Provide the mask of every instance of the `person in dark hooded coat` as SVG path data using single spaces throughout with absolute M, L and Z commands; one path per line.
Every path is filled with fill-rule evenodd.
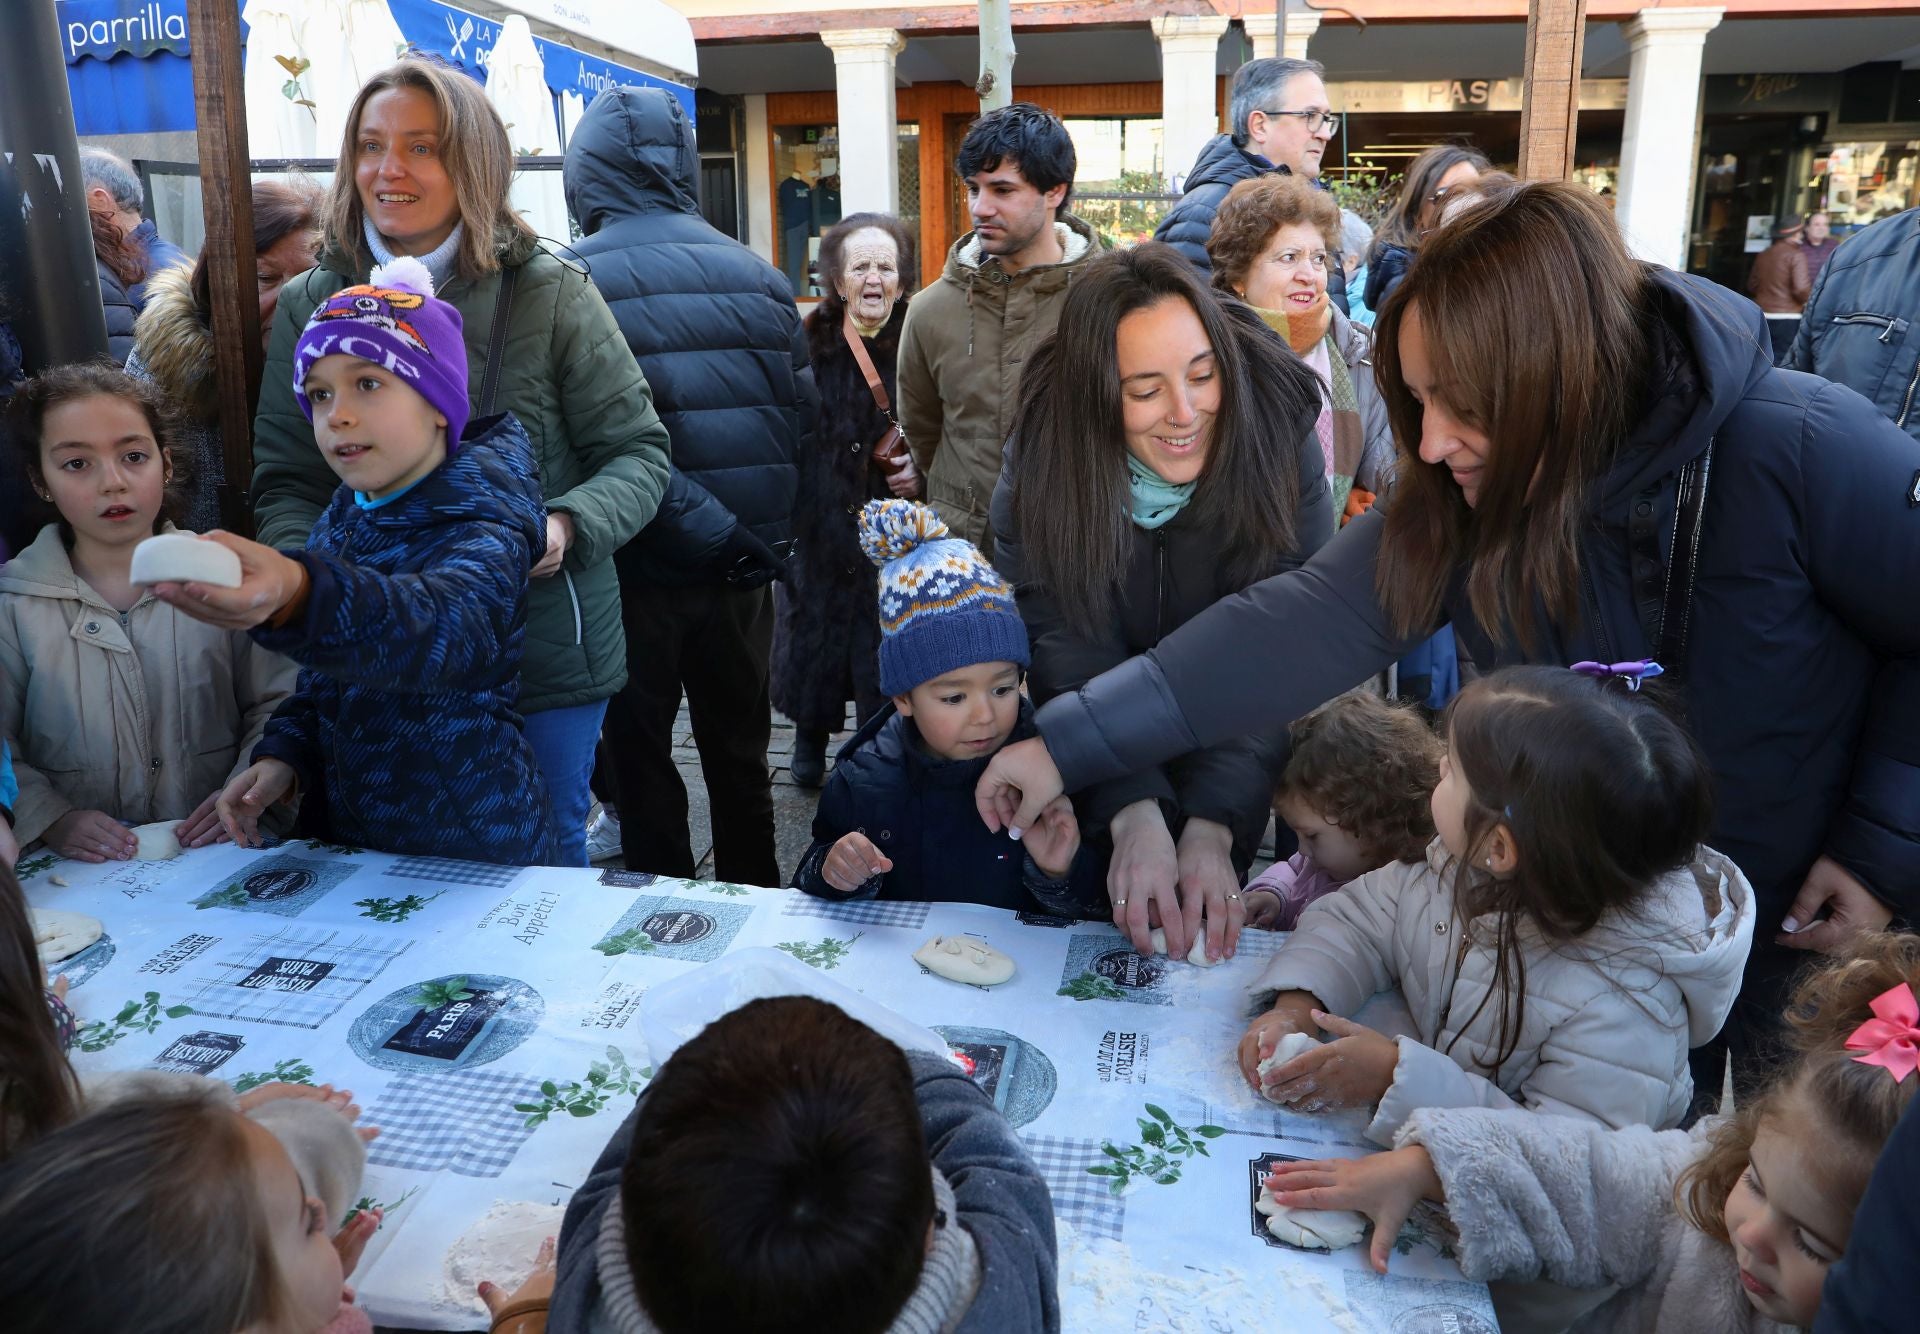
M 704 221 L 698 209 L 695 130 L 678 99 L 659 89 L 622 86 L 597 96 L 572 136 L 563 166 L 566 199 L 584 237 L 576 246 L 643 371 L 672 444 L 674 474 L 655 520 L 616 554 L 629 661 L 628 683 L 609 704 L 602 756 L 623 819 L 621 841 L 628 869 L 690 879 L 696 870 L 687 825 L 687 794 L 672 755 L 672 725 L 684 690 L 710 802 L 717 879 L 753 885 L 779 886 L 767 752 L 772 723 L 768 676 L 774 613 L 769 581 L 779 577 L 790 543 L 799 454 L 810 427 L 813 394 L 805 341 L 790 286 L 775 268 Z
M 1920 514 L 1913 498 L 1920 446 L 1853 390 L 1774 367 L 1762 319 L 1751 303 L 1715 283 L 1631 260 L 1607 206 L 1576 185 L 1532 181 L 1489 192 L 1431 238 L 1377 327 L 1376 371 L 1403 453 L 1393 494 L 1344 529 L 1306 565 L 1220 602 L 1139 656 L 1040 710 L 1041 742 L 1009 745 L 991 760 L 978 797 L 992 820 L 1022 826 L 1052 797 L 1310 711 L 1449 620 L 1482 669 L 1523 662 L 1610 667 L 1656 658 L 1667 676 L 1649 686 L 1681 709 L 1716 781 L 1712 847 L 1733 858 L 1756 888 L 1760 921 L 1740 998 L 1722 1036 L 1740 1059 L 1764 1059 L 1799 950 L 1831 948 L 1920 908 Z M 1716 1057 L 1696 1059 L 1694 1084 L 1716 1097 L 1723 1083 Z M 1486 310 L 1507 311 L 1507 324 L 1473 327 Z

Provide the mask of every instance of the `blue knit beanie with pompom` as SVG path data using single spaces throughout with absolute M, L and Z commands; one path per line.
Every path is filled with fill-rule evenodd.
M 929 506 L 898 498 L 867 501 L 858 527 L 862 549 L 879 568 L 879 616 L 883 636 L 879 652 L 880 688 L 886 695 L 900 695 L 958 668 L 1005 660 L 1026 669 L 1030 661 L 1029 640 L 1010 586 L 972 543 L 948 536 L 949 530 Z

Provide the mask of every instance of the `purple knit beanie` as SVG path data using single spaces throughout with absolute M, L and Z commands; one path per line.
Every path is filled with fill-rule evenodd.
M 366 284 L 349 287 L 332 295 L 313 313 L 297 341 L 293 361 L 293 387 L 302 410 L 311 422 L 314 412 L 303 385 L 315 362 L 329 355 L 352 355 L 378 366 L 401 378 L 447 419 L 448 453 L 455 450 L 468 420 L 468 362 L 461 316 L 454 306 L 435 297 L 431 272 L 415 257 L 401 257 L 373 269 Z

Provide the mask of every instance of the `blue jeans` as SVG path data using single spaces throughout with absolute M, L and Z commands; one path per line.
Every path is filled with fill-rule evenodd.
M 548 785 L 553 815 L 556 858 L 559 865 L 588 867 L 585 826 L 592 801 L 589 782 L 607 702 L 603 699 L 589 704 L 549 710 L 523 715 L 524 729 Z

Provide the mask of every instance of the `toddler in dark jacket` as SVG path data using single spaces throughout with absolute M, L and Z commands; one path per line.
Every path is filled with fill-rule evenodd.
M 549 1331 L 631 1334 L 818 1330 L 854 1334 L 1037 1334 L 1059 1330 L 1055 1228 L 1049 1188 L 1019 1139 L 980 1087 L 945 1059 L 902 1049 L 832 1005 L 807 996 L 755 1000 L 713 1023 L 669 1058 L 568 1206 L 560 1235 Z M 538 1299 L 522 1291 L 494 1310 L 522 1317 L 521 1329 L 539 1329 Z
M 1030 656 L 1027 634 L 1008 584 L 972 544 L 952 537 L 932 508 L 891 498 L 867 502 L 859 523 L 863 551 L 880 567 L 880 687 L 893 698 L 842 749 L 821 796 L 812 828 L 814 842 L 795 874 L 794 887 L 821 897 L 972 902 L 1002 908 L 1104 918 L 1109 910 L 1094 857 L 1081 855 L 1079 829 L 1069 802 L 1061 797 L 1019 842 L 986 828 L 974 807 L 974 786 L 992 755 L 1009 742 L 1037 735 L 1030 704 L 1019 691 Z
M 294 354 L 295 391 L 327 462 L 343 481 L 300 552 L 281 552 L 222 533 L 210 537 L 241 555 L 244 584 L 236 590 L 157 584 L 155 594 L 206 620 L 251 626 L 256 641 L 300 663 L 297 687 L 270 719 L 248 769 L 232 779 L 216 806 L 235 843 L 252 843 L 261 811 L 298 793 L 303 831 L 382 851 L 524 865 L 555 862 L 547 789 L 516 709 L 529 568 L 545 549 L 545 518 L 535 458 L 525 431 L 510 414 L 468 425 L 468 368 L 459 312 L 437 298 L 426 266 L 402 257 L 322 303 L 301 333 Z

